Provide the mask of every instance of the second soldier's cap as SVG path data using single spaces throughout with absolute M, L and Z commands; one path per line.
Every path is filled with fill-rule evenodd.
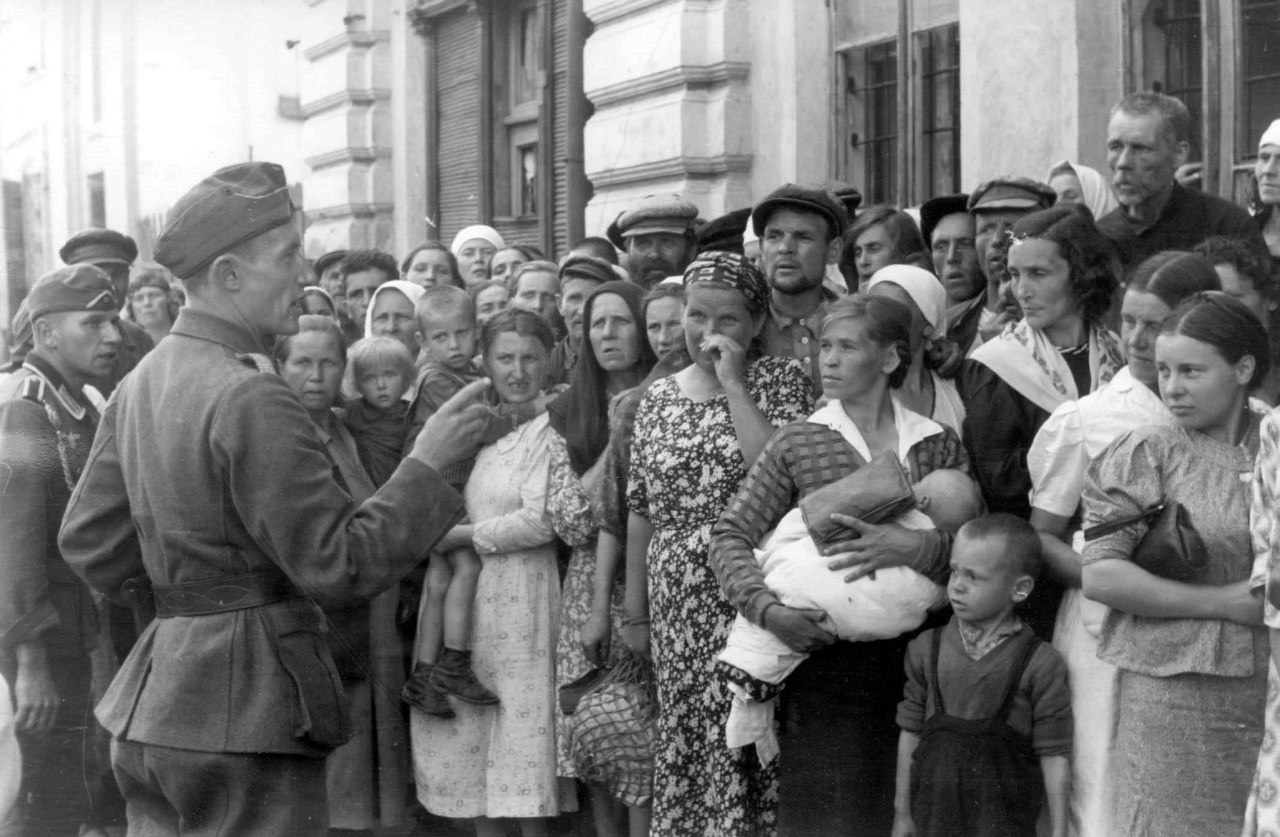
M 119 310 L 119 305 L 115 297 L 110 277 L 102 270 L 94 265 L 79 263 L 60 268 L 44 275 L 33 285 L 25 300 L 28 315 L 32 322 L 48 314 L 70 311 L 92 311 L 115 312 Z

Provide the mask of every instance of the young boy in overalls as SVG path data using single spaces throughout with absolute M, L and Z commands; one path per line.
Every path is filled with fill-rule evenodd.
M 1035 837 L 1043 800 L 1047 795 L 1052 837 L 1065 837 L 1072 720 L 1065 662 L 1050 645 L 1039 640 L 1012 610 L 1029 595 L 1042 566 L 1039 536 L 1026 521 L 1009 514 L 992 514 L 973 520 L 960 529 L 953 544 L 948 596 L 955 614 L 945 627 L 928 631 L 910 642 L 906 656 L 907 681 L 896 719 L 901 729 L 897 774 L 894 837 L 965 837 Z

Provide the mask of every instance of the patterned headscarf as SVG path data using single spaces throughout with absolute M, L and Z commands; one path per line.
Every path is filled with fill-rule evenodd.
M 754 316 L 767 310 L 770 293 L 768 284 L 760 270 L 743 255 L 726 251 L 707 251 L 698 255 L 685 271 L 683 282 L 686 289 L 703 283 L 732 288 L 740 293 L 749 312 Z

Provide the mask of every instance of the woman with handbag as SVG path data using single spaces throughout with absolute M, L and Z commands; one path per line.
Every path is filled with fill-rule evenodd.
M 887 453 L 898 458 L 913 483 L 939 468 L 969 470 L 968 458 L 955 431 L 904 407 L 894 393 L 907 374 L 911 315 L 906 307 L 892 299 L 858 294 L 831 303 L 822 327 L 820 361 L 823 389 L 830 402 L 805 420 L 792 422 L 773 435 L 712 530 L 711 560 L 725 597 L 745 618 L 771 632 L 796 652 L 813 652 L 789 676 L 778 706 L 781 720 L 778 834 L 782 837 L 807 837 L 815 834 L 884 835 L 894 823 L 894 786 L 898 739 L 895 717 L 905 680 L 904 653 L 912 634 L 870 642 L 842 642 L 818 624 L 823 612 L 785 607 L 768 587 L 754 549 L 798 502 Z M 852 569 L 848 582 L 877 568 L 906 565 L 938 582 L 947 579 L 947 538 L 937 531 L 910 531 L 894 523 L 875 525 L 833 514 L 832 521 L 858 530 L 862 536 L 831 545 L 826 554 L 850 553 L 830 563 L 831 569 Z
M 1023 312 L 1023 320 L 1009 324 L 999 336 L 983 344 L 962 364 L 957 383 L 967 409 L 962 436 L 990 511 L 1029 517 L 1030 475 L 1027 468 L 1027 453 L 1040 427 L 1056 407 L 1092 392 L 1110 380 L 1124 362 L 1115 336 L 1103 325 L 1116 285 L 1110 248 L 1086 207 L 1063 205 L 1025 215 L 1012 228 L 1007 258 L 1012 292 Z M 1060 577 L 1045 571 L 1018 612 L 1044 640 L 1050 638 L 1063 588 Z
M 657 360 L 644 333 L 641 306 L 644 290 L 631 282 L 616 281 L 602 284 L 589 294 L 583 306 L 581 355 L 568 390 L 550 404 L 551 458 L 547 508 L 557 534 L 572 550 L 562 586 L 556 650 L 556 683 L 562 689 L 597 667 L 608 668 L 617 662 L 617 653 L 586 657 L 579 635 L 586 623 L 595 618 L 609 634 L 621 632 L 624 574 L 617 559 L 605 565 L 597 564 L 597 523 L 590 498 L 603 489 L 598 485 L 605 476 L 600 459 L 608 444 L 613 417 L 612 401 L 641 382 Z M 626 814 L 602 787 L 587 785 L 597 837 L 624 833 Z M 571 783 L 579 775 L 569 751 L 568 716 L 557 714 L 558 775 Z M 612 650 L 623 651 L 620 643 Z
M 1058 612 L 1053 643 L 1066 660 L 1071 679 L 1074 728 L 1070 814 L 1075 832 L 1085 837 L 1109 837 L 1106 797 L 1113 781 L 1108 771 L 1108 754 L 1112 746 L 1118 669 L 1097 657 L 1098 634 L 1107 608 L 1084 597 L 1080 590 L 1080 554 L 1083 544 L 1078 524 L 1081 491 L 1089 464 L 1122 433 L 1147 424 L 1171 424 L 1174 418 L 1159 397 L 1154 343 L 1163 323 L 1183 299 L 1197 292 L 1220 289 L 1217 275 L 1210 263 L 1192 253 L 1165 251 L 1143 261 L 1127 285 L 1121 308 L 1121 343 L 1128 362 L 1106 386 L 1078 400 L 1066 402 L 1055 410 L 1038 432 L 1026 458 L 1032 481 L 1031 524 L 1042 533 L 1045 559 L 1053 563 L 1067 589 Z
M 1239 835 L 1262 728 L 1269 651 L 1260 598 L 1251 592 L 1250 487 L 1261 415 L 1249 409 L 1248 390 L 1268 371 L 1269 345 L 1265 328 L 1243 304 L 1220 292 L 1205 292 L 1186 299 L 1163 324 L 1155 352 L 1161 396 L 1176 423 L 1141 427 L 1120 437 L 1091 464 L 1083 492 L 1084 528 L 1097 526 L 1107 533 L 1084 543 L 1083 594 L 1109 607 L 1099 636 L 1098 656 L 1119 669 L 1109 826 L 1114 834 L 1166 836 Z M 1183 515 L 1153 513 L 1158 505 Z

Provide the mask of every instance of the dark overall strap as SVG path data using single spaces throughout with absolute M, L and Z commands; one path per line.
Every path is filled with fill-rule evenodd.
M 932 671 L 931 682 L 931 688 L 936 708 L 936 714 L 946 714 L 945 707 L 939 685 L 938 663 L 942 636 L 945 626 L 934 628 L 931 645 L 931 667 Z
M 1022 677 L 1042 641 L 1032 633 L 1030 641 L 1026 642 L 1011 675 L 1003 702 L 998 713 L 995 717 L 1007 722 L 1009 714 L 1017 695 Z M 1031 631 L 1025 625 L 1023 630 Z

